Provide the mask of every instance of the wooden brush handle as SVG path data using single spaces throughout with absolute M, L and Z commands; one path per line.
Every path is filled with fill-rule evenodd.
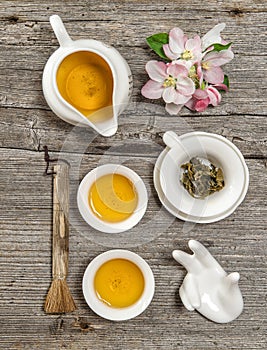
M 54 279 L 66 279 L 68 272 L 68 265 L 69 243 L 69 166 L 63 162 L 52 167 L 55 172 L 53 182 L 53 237 L 52 260 L 52 274 Z

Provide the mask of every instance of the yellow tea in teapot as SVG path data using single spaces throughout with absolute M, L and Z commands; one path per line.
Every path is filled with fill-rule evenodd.
M 57 71 L 56 78 L 58 89 L 63 98 L 85 116 L 90 118 L 93 113 L 98 110 L 112 105 L 113 81 L 112 73 L 110 67 L 104 59 L 95 53 L 84 51 L 78 51 L 67 56 L 61 63 Z
M 126 177 L 120 174 L 107 174 L 97 179 L 93 184 L 89 190 L 88 197 L 89 204 L 92 210 L 97 217 L 104 221 L 109 222 L 120 222 L 126 219 L 131 215 L 132 215 L 137 206 L 138 198 L 136 190 L 134 184 Z

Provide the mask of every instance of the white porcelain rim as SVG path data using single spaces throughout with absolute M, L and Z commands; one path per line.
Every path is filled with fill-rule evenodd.
M 95 257 L 88 265 L 84 273 L 82 285 L 83 293 L 85 299 L 89 307 L 98 315 L 108 320 L 119 321 L 127 320 L 135 317 L 142 313 L 150 304 L 153 298 L 155 287 L 154 275 L 150 267 L 146 261 L 137 254 L 128 250 L 118 249 L 113 249 L 105 252 Z M 131 306 L 123 308 L 113 308 L 107 305 L 98 298 L 94 289 L 94 277 L 96 272 L 99 268 L 102 265 L 106 262 L 113 259 L 126 259 L 132 262 L 138 266 L 142 272 L 144 277 L 145 283 L 143 294 L 137 302 Z
M 143 181 L 139 175 L 131 169 L 122 165 L 118 164 L 105 164 L 95 168 L 86 174 L 80 184 L 78 189 L 77 196 L 77 202 L 79 211 L 84 220 L 91 226 L 97 230 L 107 233 L 118 233 L 123 232 L 130 229 L 136 225 L 141 220 L 145 213 L 147 208 L 148 198 L 146 187 Z M 103 221 L 96 216 L 89 207 L 87 195 L 90 187 L 96 179 L 108 173 L 117 173 L 123 175 L 127 177 L 132 181 L 135 186 L 138 196 L 138 201 L 137 208 L 131 216 L 125 220 L 117 223 L 111 223 Z

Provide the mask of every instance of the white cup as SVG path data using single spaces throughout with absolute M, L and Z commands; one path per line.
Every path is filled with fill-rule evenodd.
M 127 320 L 135 317 L 142 313 L 149 305 L 153 298 L 155 287 L 155 283 L 153 273 L 146 261 L 137 254 L 127 250 L 117 249 L 113 250 L 110 250 L 103 253 L 94 258 L 89 264 L 85 271 L 83 278 L 83 293 L 86 301 L 89 306 L 96 314 L 108 320 L 119 321 Z M 131 306 L 120 308 L 115 308 L 106 304 L 97 297 L 94 286 L 94 281 L 95 275 L 99 268 L 106 262 L 114 259 L 125 259 L 130 261 L 136 265 L 142 272 L 144 279 L 144 290 L 140 298 Z
M 123 232 L 132 228 L 141 220 L 146 211 L 148 199 L 146 187 L 142 179 L 132 170 L 122 165 L 116 164 L 105 164 L 94 169 L 87 174 L 82 180 L 78 189 L 77 198 L 78 209 L 84 220 L 92 227 L 102 232 L 111 233 L 116 233 Z M 116 223 L 103 221 L 95 215 L 90 206 L 88 200 L 88 194 L 91 187 L 98 178 L 109 174 L 119 174 L 124 176 L 130 180 L 133 184 L 137 193 L 138 200 L 136 209 L 134 211 L 127 219 Z

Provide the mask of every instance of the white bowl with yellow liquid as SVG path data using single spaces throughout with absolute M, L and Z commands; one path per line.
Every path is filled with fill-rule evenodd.
M 78 208 L 83 219 L 91 226 L 97 230 L 108 233 L 116 233 L 123 232 L 132 228 L 141 220 L 146 211 L 148 199 L 146 187 L 139 175 L 129 168 L 119 164 L 105 164 L 94 169 L 87 174 L 82 180 L 78 189 L 77 198 Z
M 83 291 L 84 297 L 88 305 L 95 313 L 104 318 L 115 321 L 121 321 L 130 319 L 135 317 L 142 313 L 149 305 L 152 300 L 154 293 L 155 285 L 153 273 L 146 261 L 137 254 L 127 250 L 117 249 L 104 252 L 93 259 L 89 264 L 85 271 L 83 278 Z
M 116 133 L 118 126 L 118 117 L 128 105 L 132 90 L 132 75 L 129 66 L 125 60 L 116 49 L 96 40 L 89 39 L 73 40 L 70 38 L 60 17 L 56 15 L 50 16 L 50 22 L 59 43 L 60 47 L 51 55 L 46 64 L 43 73 L 42 84 L 44 96 L 49 106 L 55 114 L 68 123 L 85 127 L 91 127 L 103 136 L 111 136 Z

